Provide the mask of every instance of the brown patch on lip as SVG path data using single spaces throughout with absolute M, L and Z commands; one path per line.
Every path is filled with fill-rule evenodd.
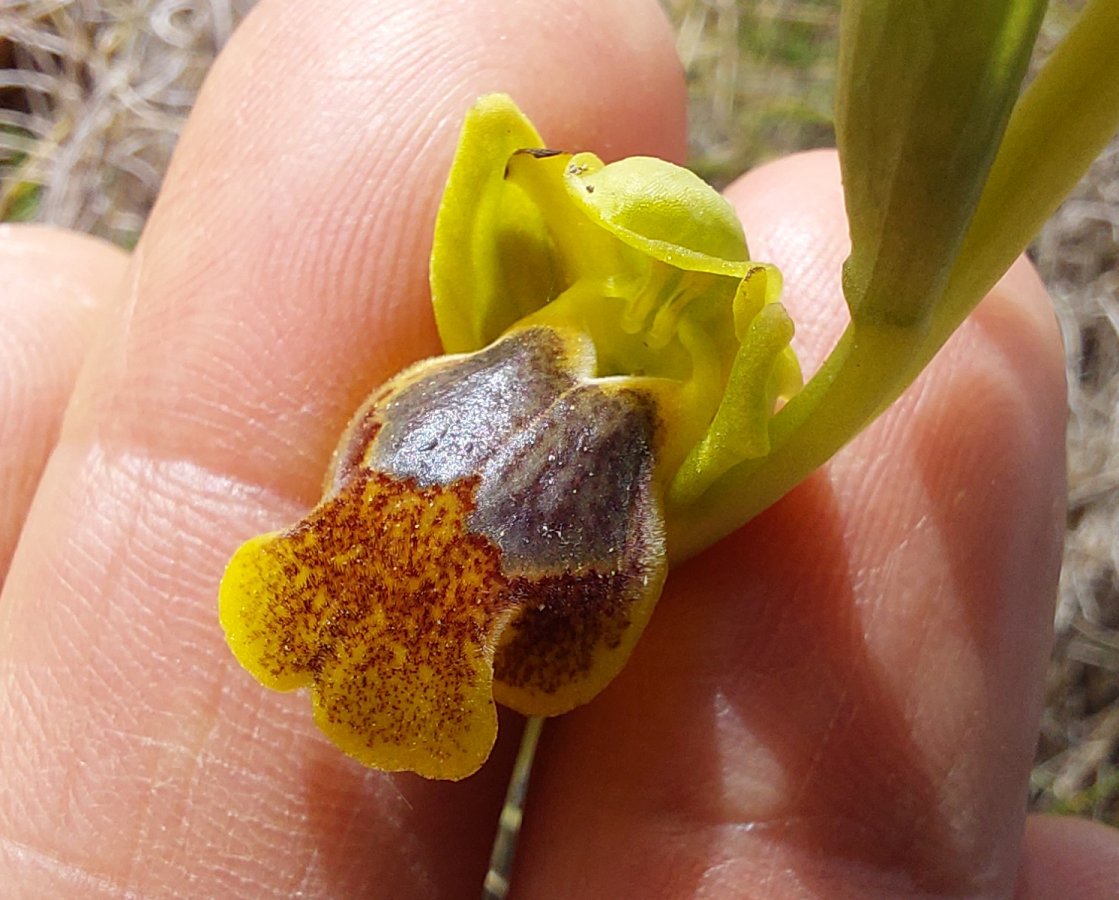
M 495 664 L 495 679 L 511 688 L 554 695 L 572 682 L 587 676 L 595 667 L 596 655 L 600 650 L 615 651 L 620 647 L 625 630 L 630 625 L 629 604 L 625 602 L 626 576 L 618 574 L 549 575 L 536 581 L 523 578 L 514 579 L 510 587 L 519 612 L 503 634 Z
M 552 329 L 528 328 L 473 354 L 425 360 L 405 370 L 373 393 L 352 417 L 335 450 L 323 489 L 329 497 L 361 468 L 381 471 L 401 479 L 412 477 L 422 484 L 444 484 L 476 474 L 493 450 L 511 437 L 573 384 L 590 360 L 574 358 L 579 355 Z
M 577 370 L 588 365 L 571 346 L 552 329 L 535 328 L 522 330 L 474 354 L 421 364 L 402 374 L 388 386 L 391 390 L 375 401 L 382 425 L 364 461 L 364 465 L 400 478 L 414 477 L 419 484 L 444 484 L 480 473 L 491 454 L 514 437 L 576 382 Z
M 619 560 L 623 568 L 607 572 L 593 570 L 510 579 L 510 589 L 514 602 L 512 618 L 502 631 L 494 660 L 494 695 L 500 703 L 528 715 L 557 715 L 589 701 L 615 677 L 628 659 L 658 600 L 667 571 L 655 518 L 645 522 L 632 551 Z
M 476 511 L 471 518 L 471 527 L 496 541 L 505 554 L 504 569 L 509 576 L 581 573 L 590 569 L 625 571 L 624 558 L 646 541 L 638 532 L 656 523 L 643 521 L 653 516 L 649 500 L 653 474 L 656 415 L 652 400 L 639 391 L 591 382 L 572 387 L 540 411 L 528 425 L 499 445 L 482 470 Z
M 360 473 L 292 530 L 251 540 L 234 555 L 222 584 L 221 615 L 230 643 L 242 664 L 263 683 L 283 690 L 305 685 L 311 688 L 316 722 L 335 743 L 362 762 L 386 770 L 408 769 L 430 777 L 458 779 L 474 772 L 490 753 L 497 725 L 492 693 L 492 649 L 512 607 L 496 546 L 484 536 L 468 532 L 464 520 L 472 509 L 476 479 L 425 488 L 378 473 Z
M 654 495 L 653 476 L 657 419 L 653 400 L 638 390 L 592 382 L 570 389 L 501 452 L 484 472 L 470 524 L 502 547 L 502 570 L 510 580 L 516 611 L 502 635 L 495 659 L 495 694 L 500 702 L 527 714 L 555 715 L 589 700 L 614 677 L 627 660 L 659 596 L 666 570 L 661 509 Z

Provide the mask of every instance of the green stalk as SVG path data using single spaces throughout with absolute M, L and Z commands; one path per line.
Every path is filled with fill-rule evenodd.
M 916 7 L 882 0 L 861 0 L 845 4 L 841 36 L 841 86 L 837 116 L 853 248 L 845 270 L 844 289 L 853 318 L 839 342 L 809 384 L 773 419 L 770 456 L 740 464 L 716 482 L 703 500 L 672 513 L 669 539 L 674 561 L 688 557 L 765 509 L 826 461 L 901 394 L 1036 233 L 1119 126 L 1119 12 L 1113 0 L 1093 0 L 1010 114 L 1044 4 L 1004 2 L 923 4 L 935 10 L 923 21 Z M 971 94 L 972 113 L 955 115 L 948 131 L 937 117 L 949 97 L 966 106 L 960 92 L 981 76 L 988 78 Z M 918 68 L 880 96 L 876 81 L 905 70 L 898 62 L 909 54 Z M 998 123 L 984 135 L 973 119 Z M 1001 96 L 989 91 L 991 78 L 1001 78 Z M 973 38 L 957 45 L 952 36 L 961 32 Z M 986 26 L 986 41 L 974 38 Z
M 968 233 L 950 277 L 944 298 L 933 325 L 933 353 L 1036 235 L 1119 128 L 1119 5 L 1113 0 L 1092 0 L 1025 92 L 1015 108 Z

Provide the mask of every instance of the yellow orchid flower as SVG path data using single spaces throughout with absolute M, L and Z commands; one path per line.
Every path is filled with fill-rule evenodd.
M 447 355 L 418 363 L 379 389 L 354 416 L 334 455 L 322 501 L 296 526 L 247 541 L 231 559 L 220 589 L 220 619 L 236 657 L 262 683 L 275 689 L 310 688 L 317 724 L 339 747 L 367 765 L 446 779 L 465 778 L 485 762 L 497 734 L 496 701 L 528 715 L 555 716 L 591 699 L 620 671 L 650 616 L 670 564 L 698 552 L 760 512 L 826 460 L 898 396 L 1013 260 L 1119 124 L 1119 22 L 1109 0 L 1091 0 L 1070 36 L 1014 106 L 1045 3 L 1035 0 L 913 5 L 882 0 L 847 0 L 842 17 L 837 126 L 853 246 L 843 285 L 852 320 L 834 350 L 804 387 L 790 344 L 794 327 L 778 300 L 781 276 L 772 266 L 750 260 L 741 227 L 728 203 L 690 172 L 660 160 L 636 157 L 605 165 L 593 154 L 551 150 L 507 96 L 486 96 L 468 113 L 437 221 L 430 269 L 435 316 Z
M 279 689 L 310 686 L 318 725 L 344 750 L 370 766 L 457 779 L 474 772 L 488 756 L 498 729 L 494 699 L 527 715 L 556 715 L 592 699 L 621 669 L 653 610 L 668 568 L 667 510 L 698 497 L 736 461 L 766 453 L 771 412 L 800 384 L 788 318 L 775 299 L 780 280 L 774 268 L 749 262 L 740 225 L 726 200 L 688 171 L 656 159 L 635 158 L 604 166 L 595 156 L 549 151 L 508 97 L 490 95 L 469 112 L 437 224 L 432 261 L 433 298 L 441 335 L 450 355 L 420 362 L 381 387 L 354 417 L 336 451 L 321 503 L 296 527 L 250 540 L 233 557 L 221 586 L 221 620 L 237 658 L 265 685 Z

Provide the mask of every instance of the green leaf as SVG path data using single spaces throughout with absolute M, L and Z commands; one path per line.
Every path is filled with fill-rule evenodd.
M 934 326 L 938 341 L 945 339 L 984 293 L 988 291 L 1038 231 L 1119 128 L 1119 9 L 1114 0 L 1092 0 L 1024 93 L 1014 111 L 964 243 L 952 271 L 945 298 Z
M 844 269 L 844 289 L 853 317 L 903 325 L 922 323 L 941 293 L 973 213 L 1022 80 L 1045 7 L 1045 0 L 940 0 L 916 3 L 891 0 L 848 0 L 842 9 L 837 131 L 853 249 Z

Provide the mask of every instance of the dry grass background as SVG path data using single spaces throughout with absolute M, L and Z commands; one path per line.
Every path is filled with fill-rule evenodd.
M 177 134 L 209 64 L 253 0 L 0 0 L 0 219 L 47 221 L 104 236 L 127 246 L 135 242 L 158 187 Z M 1098 161 L 1072 197 L 1050 221 L 1032 251 L 1054 298 L 1066 337 L 1070 394 L 1070 510 L 1065 565 L 1056 613 L 1057 636 L 1030 800 L 1032 807 L 1088 815 L 1119 826 L 1119 427 L 1113 414 L 1119 404 L 1119 145 L 1117 141 Z M 717 185 L 756 162 L 797 149 L 830 143 L 837 0 L 667 0 L 691 84 L 693 165 Z M 1078 0 L 1053 2 L 1038 53 L 1043 56 L 1068 25 Z

